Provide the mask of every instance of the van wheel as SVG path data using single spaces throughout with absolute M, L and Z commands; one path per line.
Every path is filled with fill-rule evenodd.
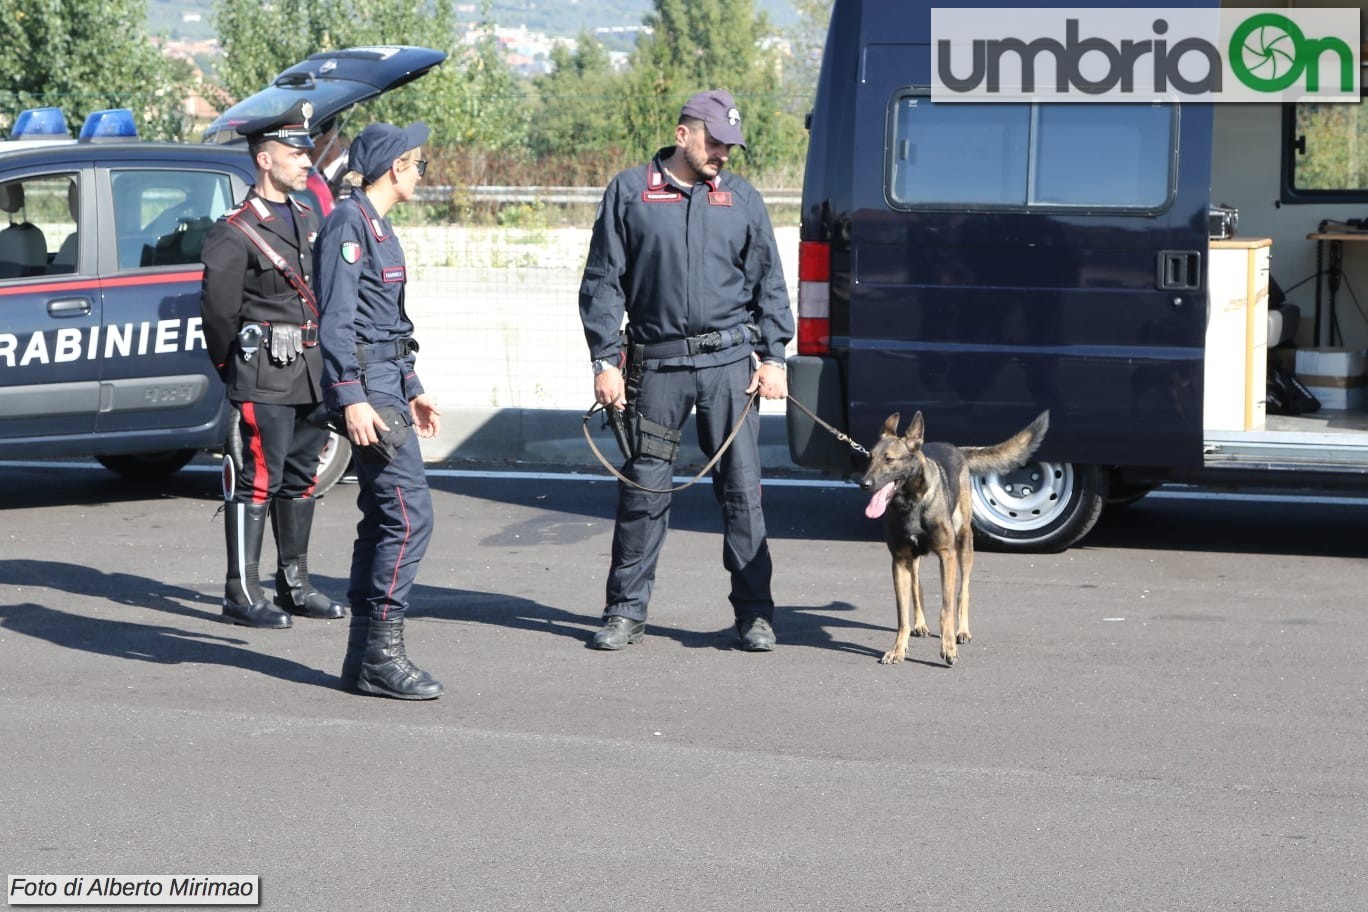
M 1032 462 L 1010 473 L 974 476 L 971 481 L 973 525 L 981 543 L 1002 550 L 1029 552 L 1055 552 L 1064 550 L 1083 538 L 1097 522 L 1106 500 L 1106 476 L 1097 466 L 1055 462 Z
M 321 455 L 313 496 L 318 499 L 334 486 L 348 470 L 352 456 L 352 448 L 349 441 L 336 433 L 330 433 L 328 441 Z
M 97 461 L 111 471 L 124 477 L 137 480 L 156 480 L 171 474 L 182 468 L 198 453 L 196 449 L 137 454 L 96 455 Z

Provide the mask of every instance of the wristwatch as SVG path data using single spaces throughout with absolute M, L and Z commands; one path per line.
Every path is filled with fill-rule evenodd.
M 618 369 L 618 364 L 616 359 L 596 359 L 592 361 L 592 369 L 595 376 L 610 368 Z

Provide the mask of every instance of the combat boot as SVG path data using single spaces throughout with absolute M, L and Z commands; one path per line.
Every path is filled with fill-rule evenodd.
M 357 612 L 354 607 L 351 617 L 346 651 L 341 672 L 341 687 L 351 692 L 357 690 L 361 670 L 367 648 L 370 623 L 370 616 L 368 611 Z
M 259 582 L 259 562 L 269 504 L 253 504 L 230 502 L 225 505 L 225 521 L 228 567 L 223 604 L 223 616 L 234 624 L 252 627 L 269 628 L 289 628 L 292 624 L 290 615 L 272 605 L 261 590 Z
M 271 519 L 276 542 L 278 564 L 275 603 L 290 614 L 319 619 L 340 619 L 346 615 L 344 607 L 313 587 L 309 580 L 307 554 L 316 501 L 312 498 L 305 497 L 296 499 L 280 498 L 272 500 Z
M 416 667 L 407 657 L 403 637 L 404 619 L 382 621 L 370 618 L 366 644 L 356 689 L 364 693 L 401 699 L 416 700 L 435 699 L 444 693 L 444 687 L 426 672 Z

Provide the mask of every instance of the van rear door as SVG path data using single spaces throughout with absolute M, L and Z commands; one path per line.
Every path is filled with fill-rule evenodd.
M 930 59 L 928 49 L 870 45 L 856 94 L 856 149 L 883 150 L 882 160 L 857 169 L 849 235 L 851 248 L 849 389 L 852 427 L 867 435 L 884 421 L 890 401 L 904 410 L 923 409 L 934 438 L 988 444 L 1014 433 L 1043 408 L 1051 411 L 1051 429 L 1040 455 L 1062 454 L 1075 463 L 1169 466 L 1200 466 L 1210 132 L 1210 107 L 1144 103 L 933 103 L 905 62 Z

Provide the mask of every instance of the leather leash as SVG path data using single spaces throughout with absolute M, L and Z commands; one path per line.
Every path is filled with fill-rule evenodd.
M 582 429 L 585 440 L 602 465 L 621 482 L 648 493 L 661 494 L 672 494 L 683 490 L 697 483 L 714 467 L 739 433 L 750 411 L 754 406 L 759 396 L 758 390 L 751 394 L 739 419 L 715 454 L 693 478 L 680 485 L 664 489 L 647 488 L 627 477 L 611 464 L 596 445 L 589 431 L 589 419 L 598 412 L 608 407 L 596 402 L 583 416 Z M 820 426 L 859 453 L 868 457 L 869 451 L 848 436 L 820 418 L 807 407 L 790 395 L 785 398 Z

